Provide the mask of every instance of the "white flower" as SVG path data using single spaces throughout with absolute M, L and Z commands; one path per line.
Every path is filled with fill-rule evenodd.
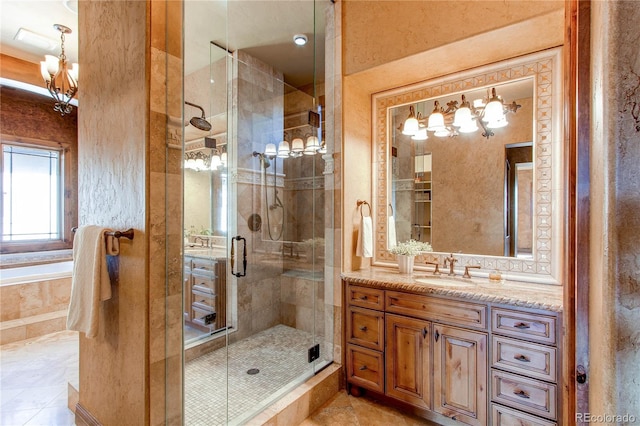
M 429 243 L 425 242 L 421 242 L 413 240 L 403 242 L 399 243 L 395 246 L 388 250 L 390 253 L 398 255 L 416 256 L 422 252 L 429 252 L 433 251 L 432 247 Z

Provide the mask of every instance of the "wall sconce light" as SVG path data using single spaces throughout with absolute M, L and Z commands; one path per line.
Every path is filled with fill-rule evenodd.
M 55 24 L 53 27 L 61 33 L 61 54 L 57 57 L 50 55 L 45 55 L 45 61 L 41 61 L 40 66 L 41 74 L 46 84 L 47 89 L 55 101 L 54 110 L 58 112 L 63 116 L 70 113 L 72 109 L 70 102 L 76 94 L 78 89 L 78 83 L 79 65 L 74 62 L 69 70 L 64 48 L 65 34 L 69 34 L 72 32 L 70 28 L 60 24 Z
M 485 99 L 476 99 L 472 105 L 466 100 L 466 96 L 462 94 L 460 106 L 457 101 L 453 100 L 447 103 L 447 109 L 442 108 L 438 100 L 434 101 L 434 109 L 425 122 L 420 113 L 416 114 L 413 106 L 409 106 L 409 114 L 402 127 L 402 134 L 411 135 L 413 140 L 424 140 L 428 138 L 427 131 L 432 131 L 436 137 L 453 137 L 461 133 L 472 133 L 479 129 L 478 124 L 483 130 L 482 135 L 487 139 L 494 135 L 493 130 L 508 125 L 506 114 L 510 112 L 515 113 L 521 106 L 515 102 L 505 105 L 501 97 L 496 95 L 496 89 L 492 87 L 490 96 Z

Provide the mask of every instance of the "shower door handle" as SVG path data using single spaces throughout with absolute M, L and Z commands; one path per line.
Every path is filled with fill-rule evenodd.
M 231 246 L 231 274 L 237 277 L 242 277 L 246 276 L 247 266 L 247 254 L 246 239 L 238 235 L 237 237 L 232 237 Z M 243 266 L 243 272 L 234 272 L 235 262 L 235 251 L 234 240 L 238 242 L 243 241 L 243 258 L 242 262 Z

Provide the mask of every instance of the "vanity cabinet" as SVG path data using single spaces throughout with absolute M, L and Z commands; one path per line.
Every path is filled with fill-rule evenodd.
M 471 425 L 518 426 L 557 426 L 561 420 L 560 383 L 560 313 L 490 301 L 484 302 L 466 298 L 417 293 L 405 288 L 402 292 L 392 285 L 370 287 L 346 282 L 346 361 L 347 379 L 351 392 L 357 395 L 361 388 L 376 392 L 431 413 L 436 413 L 462 423 Z M 431 419 L 437 421 L 440 416 L 433 414 Z
M 487 370 L 488 366 L 487 341 L 487 305 L 472 303 L 416 294 L 347 285 L 347 325 L 346 329 L 347 353 L 347 379 L 351 386 L 360 387 L 381 393 L 424 410 L 430 410 L 467 424 L 476 425 L 487 425 Z M 384 335 L 380 336 L 380 327 L 384 322 Z
M 185 256 L 184 271 L 184 321 L 191 326 L 204 331 L 214 331 L 224 327 L 226 319 L 225 309 L 226 271 L 226 262 L 222 260 Z

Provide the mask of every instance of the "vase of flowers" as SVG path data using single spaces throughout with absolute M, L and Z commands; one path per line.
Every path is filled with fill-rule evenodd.
M 432 248 L 429 243 L 412 240 L 407 240 L 409 241 L 402 242 L 393 247 L 388 251 L 391 253 L 396 254 L 400 274 L 411 274 L 413 269 L 415 256 L 420 254 L 423 252 L 431 252 Z

